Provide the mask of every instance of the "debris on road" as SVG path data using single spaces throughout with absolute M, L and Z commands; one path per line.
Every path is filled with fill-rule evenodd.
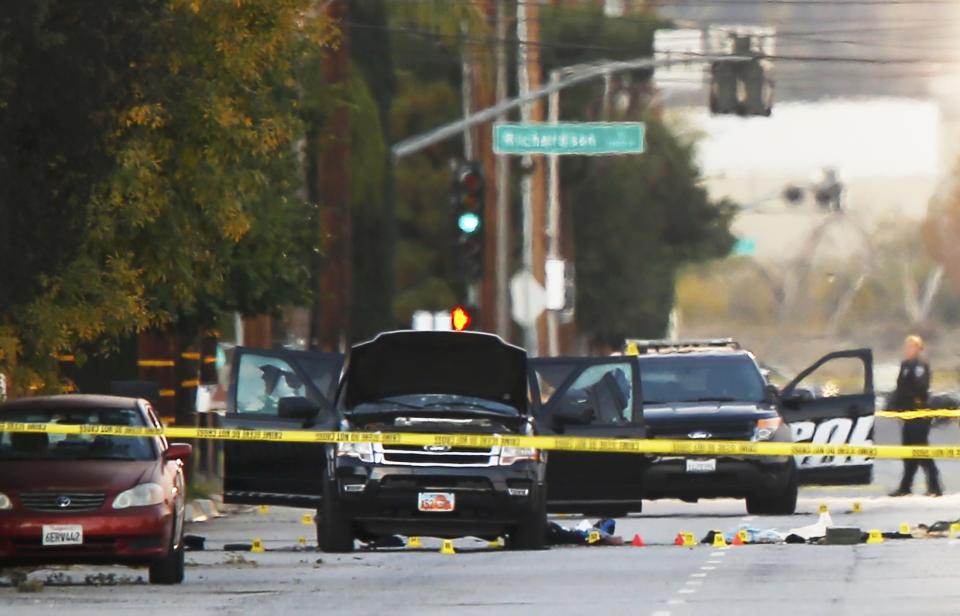
M 575 528 L 564 527 L 554 522 L 549 523 L 547 531 L 547 545 L 624 545 L 623 537 L 614 535 L 617 523 L 612 519 L 601 519 L 591 525 L 589 521 L 584 520 Z

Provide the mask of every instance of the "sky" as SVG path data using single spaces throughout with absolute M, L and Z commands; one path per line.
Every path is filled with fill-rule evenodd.
M 703 137 L 699 144 L 699 159 L 705 176 L 736 176 L 748 174 L 799 174 L 806 177 L 825 167 L 833 167 L 844 177 L 936 176 L 941 171 L 941 115 L 939 106 L 933 100 L 883 99 L 826 101 L 813 103 L 775 103 L 773 115 L 768 118 L 741 118 L 734 116 L 710 116 L 706 110 L 696 109 L 684 114 L 690 127 L 702 133 Z

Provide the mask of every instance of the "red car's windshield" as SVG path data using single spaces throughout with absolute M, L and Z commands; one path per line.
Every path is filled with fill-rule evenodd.
M 85 434 L 12 433 L 1 432 L 0 437 L 0 461 L 25 460 L 155 460 L 157 453 L 149 437 L 125 437 Z M 66 409 L 55 408 L 31 409 L 4 412 L 2 420 L 12 422 L 47 423 L 70 425 L 101 425 L 146 426 L 140 411 L 133 409 L 70 408 Z

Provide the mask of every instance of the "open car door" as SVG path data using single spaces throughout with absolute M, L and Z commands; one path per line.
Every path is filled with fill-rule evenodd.
M 266 350 L 237 347 L 233 353 L 227 412 L 221 420 L 222 427 L 239 429 L 296 430 L 303 429 L 332 430 L 337 428 L 338 422 L 333 403 L 344 359 L 341 354 L 280 350 Z M 226 503 L 249 504 L 273 504 L 316 508 L 322 497 L 322 483 L 325 461 L 325 445 L 305 443 L 280 443 L 227 440 L 224 445 L 224 499 Z
M 873 380 L 873 360 L 871 349 L 856 349 L 830 353 L 802 372 L 781 390 L 781 413 L 792 429 L 794 441 L 821 444 L 871 445 L 873 441 L 874 416 L 876 404 Z M 872 481 L 873 459 L 863 457 L 814 455 L 816 456 L 797 456 L 800 484 L 868 484 Z
M 641 438 L 645 436 L 638 362 L 630 357 L 593 358 L 587 357 L 531 359 L 533 405 L 539 433 L 588 437 Z M 549 451 L 547 455 L 547 511 L 617 516 L 641 510 L 642 477 L 648 464 L 648 457 L 632 454 Z

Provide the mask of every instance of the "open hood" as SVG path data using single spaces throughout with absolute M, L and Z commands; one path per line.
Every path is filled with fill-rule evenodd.
M 381 334 L 371 341 L 354 346 L 349 357 L 343 394 L 344 407 L 348 410 L 360 404 L 397 396 L 421 394 L 444 394 L 474 397 L 511 406 L 524 415 L 527 411 L 527 358 L 524 350 L 506 343 L 492 333 L 401 331 Z

